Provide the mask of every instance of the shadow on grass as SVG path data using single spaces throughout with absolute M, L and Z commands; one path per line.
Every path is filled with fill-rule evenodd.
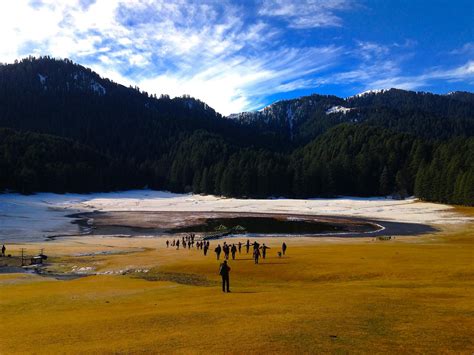
M 219 284 L 215 281 L 210 280 L 203 276 L 194 274 L 166 272 L 152 271 L 146 273 L 137 273 L 132 277 L 142 279 L 149 281 L 165 281 L 174 282 L 179 284 L 195 286 L 202 286 L 209 287 L 218 285 Z

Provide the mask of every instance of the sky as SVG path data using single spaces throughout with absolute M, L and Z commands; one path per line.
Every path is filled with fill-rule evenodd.
M 246 0 L 240 1 L 212 0 L 15 0 L 0 2 L 0 62 L 7 63 L 29 56 L 49 55 L 58 58 L 69 58 L 120 84 L 137 86 L 151 94 L 190 95 L 203 101 L 224 115 L 259 109 L 278 100 L 316 93 L 346 97 L 368 90 L 395 88 L 442 93 L 459 90 L 474 92 L 474 0 Z

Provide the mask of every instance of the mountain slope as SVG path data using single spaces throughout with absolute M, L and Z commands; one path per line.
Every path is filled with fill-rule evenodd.
M 474 132 L 474 94 L 458 92 L 443 95 L 437 95 L 429 93 L 390 89 L 369 91 L 344 99 L 333 96 L 312 95 L 291 100 L 280 101 L 266 107 L 262 110 L 257 112 L 245 112 L 227 117 L 263 131 L 274 131 L 293 140 L 296 144 L 305 143 L 316 137 L 331 127 L 344 122 L 368 122 L 372 124 L 430 138 L 440 138 L 444 139 L 456 136 L 472 136 Z
M 365 93 L 346 99 L 331 96 L 315 95 L 277 102 L 256 113 L 242 113 L 225 119 L 204 103 L 189 97 L 171 99 L 166 96 L 157 98 L 134 88 L 128 88 L 101 77 L 90 70 L 68 61 L 47 58 L 27 58 L 15 64 L 0 65 L 0 127 L 9 128 L 0 132 L 0 189 L 13 189 L 24 192 L 43 191 L 58 192 L 108 190 L 142 187 L 249 197 L 286 196 L 333 196 L 339 194 L 363 195 L 415 194 L 429 200 L 473 205 L 474 167 L 472 160 L 474 156 L 474 102 L 470 93 L 455 93 L 440 95 L 392 90 Z

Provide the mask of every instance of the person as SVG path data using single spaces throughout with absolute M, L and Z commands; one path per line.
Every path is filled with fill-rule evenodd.
M 235 260 L 235 256 L 237 251 L 237 248 L 234 243 L 231 248 L 232 259 Z
M 227 261 L 225 260 L 220 264 L 219 273 L 221 275 L 222 279 L 222 291 L 225 292 L 230 292 L 229 277 L 229 273 L 231 269 L 227 264 Z
M 3 243 L 1 251 L 2 253 L 3 258 L 5 256 L 6 248 L 4 244 Z
M 217 258 L 218 261 L 220 258 L 220 256 L 222 249 L 219 243 L 218 245 L 215 249 L 216 254 Z
M 250 241 L 248 240 L 247 239 L 246 246 L 246 252 L 248 255 L 250 246 Z
M 260 248 L 260 244 L 256 241 L 254 241 L 253 246 L 253 250 L 258 249 Z
M 239 240 L 238 246 L 238 250 L 239 254 L 241 254 L 241 250 L 242 244 Z
M 170 242 L 169 244 L 169 240 L 166 240 L 166 245 L 168 249 Z
M 229 251 L 230 253 L 229 245 L 224 242 L 223 249 L 225 255 L 225 259 L 228 260 L 229 258 Z
M 259 262 L 260 253 L 260 249 L 258 248 L 256 249 L 254 249 L 253 254 L 255 264 L 258 264 Z
M 262 248 L 261 246 L 262 252 L 262 258 L 265 259 L 266 257 L 266 250 L 271 248 L 269 247 L 267 247 L 264 242 Z
M 284 243 L 283 241 L 282 248 L 282 253 L 284 256 L 287 248 L 287 246 L 285 242 Z
M 204 253 L 204 257 L 205 255 L 206 257 L 207 253 L 209 247 L 207 243 L 205 241 L 203 249 Z
M 176 243 L 177 249 L 178 250 L 179 250 L 180 242 L 179 238 Z

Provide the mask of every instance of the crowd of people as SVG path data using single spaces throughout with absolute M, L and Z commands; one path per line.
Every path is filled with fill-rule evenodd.
M 241 242 L 229 244 L 224 240 L 222 247 L 220 243 L 214 249 L 217 261 L 221 259 L 221 255 L 223 252 L 223 261 L 220 265 L 219 272 L 222 278 L 222 288 L 223 292 L 230 292 L 229 277 L 230 268 L 227 263 L 228 259 L 236 260 L 236 253 L 241 254 L 244 246 L 246 254 L 250 254 L 250 249 L 252 249 L 252 257 L 255 264 L 259 263 L 260 258 L 266 259 L 267 254 L 267 250 L 272 248 L 265 245 L 265 243 L 260 244 L 255 240 L 252 244 L 249 239 L 244 243 Z M 172 247 L 178 249 L 191 249 L 196 245 L 197 250 L 202 250 L 205 257 L 206 256 L 210 247 L 210 241 L 204 239 L 196 240 L 196 234 L 192 233 L 170 241 L 171 240 L 166 240 L 166 244 L 167 248 Z M 285 242 L 282 242 L 281 250 L 276 253 L 280 257 L 284 256 L 288 247 Z
M 237 253 L 241 255 L 243 246 L 248 255 L 252 247 L 252 256 L 255 264 L 258 264 L 260 258 L 265 259 L 267 254 L 267 249 L 272 249 L 264 244 L 266 243 L 261 244 L 255 241 L 252 244 L 249 239 L 244 243 L 241 242 L 229 244 L 224 240 L 222 247 L 219 243 L 214 250 L 217 260 L 220 260 L 222 252 L 224 255 L 224 259 L 228 261 L 230 257 L 235 260 Z M 206 256 L 210 247 L 210 240 L 196 240 L 196 235 L 192 233 L 173 240 L 166 240 L 166 248 L 173 247 L 179 250 L 180 248 L 185 249 L 190 249 L 196 246 L 197 250 L 203 250 L 203 254 Z M 285 242 L 282 243 L 281 251 L 277 251 L 277 255 L 280 257 L 286 253 L 287 246 Z

